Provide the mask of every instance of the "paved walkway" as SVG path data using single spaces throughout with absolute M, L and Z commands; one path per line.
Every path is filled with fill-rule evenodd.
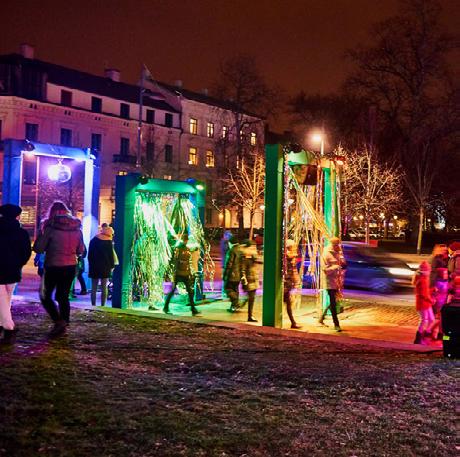
M 344 311 L 338 315 L 343 331 L 339 333 L 335 332 L 330 316 L 326 320 L 326 326 L 317 324 L 317 311 L 314 297 L 310 295 L 302 295 L 294 312 L 297 321 L 303 328 L 299 330 L 291 330 L 289 321 L 285 312 L 282 319 L 283 323 L 282 329 L 261 326 L 262 296 L 257 296 L 254 313 L 258 323 L 247 323 L 247 312 L 245 308 L 236 313 L 228 313 L 229 304 L 228 300 L 211 299 L 198 305 L 201 314 L 196 317 L 191 317 L 190 309 L 181 297 L 176 296 L 171 305 L 172 315 L 165 315 L 160 309 L 150 311 L 147 304 L 135 304 L 135 308 L 128 310 L 120 310 L 107 307 L 96 307 L 100 311 L 135 314 L 155 318 L 180 320 L 212 325 L 290 336 L 336 341 L 348 344 L 369 344 L 387 348 L 425 352 L 438 351 L 442 349 L 442 345 L 437 342 L 426 341 L 426 345 L 416 345 L 412 344 L 418 322 L 418 316 L 414 308 L 405 305 L 377 303 L 345 299 L 343 303 Z M 33 303 L 40 307 L 37 295 L 35 291 L 23 289 L 23 294 L 14 296 L 14 301 Z M 79 297 L 71 302 L 72 307 L 83 309 L 94 309 L 91 305 L 89 295 Z M 218 294 L 213 294 L 216 299 Z

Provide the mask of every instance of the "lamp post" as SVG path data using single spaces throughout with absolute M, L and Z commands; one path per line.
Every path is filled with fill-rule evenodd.
M 313 134 L 312 134 L 311 138 L 314 143 L 320 144 L 320 154 L 322 158 L 324 155 L 324 133 L 315 133 Z

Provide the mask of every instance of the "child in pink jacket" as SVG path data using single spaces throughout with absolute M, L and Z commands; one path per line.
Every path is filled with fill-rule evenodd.
M 428 262 L 423 261 L 420 265 L 418 270 L 414 276 L 413 283 L 415 287 L 416 309 L 420 316 L 420 323 L 415 337 L 414 344 L 422 344 L 422 338 L 426 332 L 430 332 L 434 321 L 434 317 L 432 305 L 432 301 L 430 287 L 430 274 L 431 268 Z

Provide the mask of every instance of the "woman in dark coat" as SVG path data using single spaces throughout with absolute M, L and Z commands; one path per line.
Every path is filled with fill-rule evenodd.
M 3 336 L 0 340 L 0 344 L 10 344 L 14 342 L 15 326 L 12 318 L 11 309 L 11 299 L 15 286 L 21 279 L 21 272 L 22 268 L 27 262 L 31 254 L 31 245 L 29 236 L 25 230 L 21 228 L 17 219 L 22 211 L 19 206 L 11 204 L 0 205 L 0 312 L 0 334 L 3 329 Z
M 113 244 L 113 238 L 114 232 L 112 228 L 104 224 L 99 234 L 92 239 L 89 245 L 88 255 L 89 269 L 89 276 L 92 280 L 91 293 L 91 302 L 93 306 L 96 306 L 96 295 L 99 279 L 101 282 L 101 306 L 105 306 L 107 298 L 108 289 L 107 288 L 109 278 L 115 265 L 115 258 Z

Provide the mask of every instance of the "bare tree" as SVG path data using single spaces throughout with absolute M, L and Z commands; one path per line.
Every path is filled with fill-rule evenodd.
M 218 149 L 222 158 L 220 169 L 222 173 L 223 195 L 232 191 L 224 187 L 231 182 L 227 178 L 236 169 L 241 166 L 245 159 L 252 154 L 254 147 L 260 144 L 264 133 L 265 121 L 267 117 L 275 114 L 281 99 L 281 90 L 275 87 L 271 87 L 266 83 L 257 67 L 255 58 L 247 55 L 237 55 L 221 63 L 219 76 L 212 89 L 213 96 L 225 102 L 225 110 L 220 110 L 221 115 L 226 117 L 221 123 L 228 126 L 229 130 L 227 137 L 221 139 Z M 240 231 L 243 229 L 243 215 L 242 210 L 243 206 L 239 206 L 238 218 Z M 256 145 L 249 136 L 257 132 Z
M 404 176 L 406 187 L 415 204 L 419 221 L 417 252 L 421 251 L 422 233 L 426 210 L 432 195 L 434 177 L 438 174 L 440 154 L 451 136 L 458 128 L 458 94 L 458 87 L 454 87 L 447 63 L 447 55 L 455 47 L 454 40 L 445 34 L 439 22 L 441 8 L 436 0 L 404 0 L 401 14 L 376 25 L 374 32 L 375 45 L 367 48 L 361 48 L 349 53 L 359 68 L 346 86 L 376 107 L 381 125 L 380 149 L 388 153 L 394 153 L 406 172 Z
M 400 168 L 383 164 L 379 161 L 375 151 L 365 145 L 362 149 L 346 152 L 346 163 L 343 170 L 343 175 L 346 186 L 345 190 L 347 197 L 347 206 L 344 211 L 349 211 L 357 212 L 363 215 L 365 226 L 365 241 L 369 244 L 370 234 L 369 226 L 372 220 L 378 220 L 381 213 L 388 214 L 397 207 L 401 202 L 403 176 Z
M 228 184 L 233 196 L 232 202 L 242 211 L 247 208 L 249 215 L 249 239 L 253 239 L 254 217 L 257 210 L 263 201 L 265 174 L 265 161 L 264 156 L 256 151 L 253 151 L 245 157 L 239 167 L 229 171 Z

